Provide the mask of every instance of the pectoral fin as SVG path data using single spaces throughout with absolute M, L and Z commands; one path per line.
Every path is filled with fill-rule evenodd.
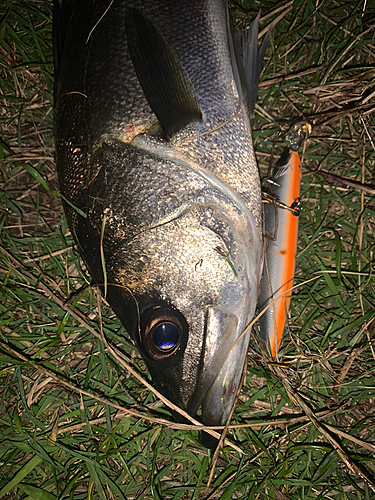
M 137 9 L 129 9 L 126 19 L 126 32 L 129 52 L 141 86 L 150 105 L 159 121 L 167 140 L 190 123 L 202 120 L 202 114 L 192 84 L 182 67 L 180 62 L 151 21 L 146 18 Z

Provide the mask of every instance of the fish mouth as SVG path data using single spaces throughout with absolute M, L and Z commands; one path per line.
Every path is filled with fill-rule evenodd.
M 206 319 L 206 328 L 205 343 L 202 355 L 199 373 L 195 390 L 188 405 L 187 412 L 194 417 L 201 405 L 201 422 L 208 426 L 220 426 L 225 425 L 230 415 L 242 377 L 249 339 L 250 332 L 236 314 L 216 307 L 208 308 Z M 206 447 L 211 448 L 216 446 L 217 440 L 206 433 L 202 433 L 201 440 Z

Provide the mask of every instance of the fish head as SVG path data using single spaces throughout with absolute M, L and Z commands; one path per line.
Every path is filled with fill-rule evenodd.
M 194 417 L 202 404 L 202 421 L 207 425 L 221 425 L 225 423 L 232 407 L 242 373 L 250 334 L 242 334 L 254 316 L 260 278 L 262 247 L 254 224 L 227 196 L 215 189 L 203 189 L 195 196 L 193 201 L 171 217 L 141 231 L 119 248 L 105 263 L 110 282 L 115 282 L 117 286 L 108 288 L 108 300 L 132 336 L 148 367 L 156 388 L 176 405 Z

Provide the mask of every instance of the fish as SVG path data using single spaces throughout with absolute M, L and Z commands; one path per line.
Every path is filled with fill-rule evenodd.
M 299 152 L 311 131 L 311 125 L 306 122 L 299 122 L 293 126 L 286 136 L 286 141 L 290 143 L 285 149 L 274 167 L 268 180 L 268 186 L 264 191 L 265 198 L 264 209 L 264 220 L 267 243 L 262 281 L 258 299 L 258 309 L 261 315 L 259 319 L 259 330 L 261 338 L 268 349 L 272 357 L 277 357 L 279 350 L 290 304 L 295 270 L 298 238 L 299 217 L 301 208 L 300 192 L 302 176 L 301 163 Z
M 243 335 L 255 314 L 263 264 L 263 231 L 261 186 L 253 144 L 250 118 L 255 101 L 262 61 L 267 41 L 258 49 L 258 18 L 238 34 L 232 35 L 227 5 L 224 0 L 80 0 L 55 0 L 53 21 L 55 69 L 54 106 L 54 130 L 59 187 L 69 228 L 91 277 L 123 324 L 144 359 L 156 389 L 177 406 L 192 416 L 198 415 L 205 425 L 224 425 L 228 418 L 240 383 L 249 343 L 250 329 Z M 207 441 L 205 446 L 212 447 L 216 443 Z

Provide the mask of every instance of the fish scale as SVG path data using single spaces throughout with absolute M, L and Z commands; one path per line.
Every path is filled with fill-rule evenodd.
M 204 167 L 233 188 L 241 197 L 246 205 L 252 213 L 260 237 L 262 237 L 262 220 L 261 205 L 259 201 L 261 194 L 257 164 L 252 144 L 251 133 L 251 128 L 246 108 L 243 104 L 237 115 L 231 116 L 229 122 L 209 134 L 186 140 L 176 144 L 176 149 L 182 152 L 188 157 L 200 162 Z M 231 139 L 228 144 L 228 135 Z

